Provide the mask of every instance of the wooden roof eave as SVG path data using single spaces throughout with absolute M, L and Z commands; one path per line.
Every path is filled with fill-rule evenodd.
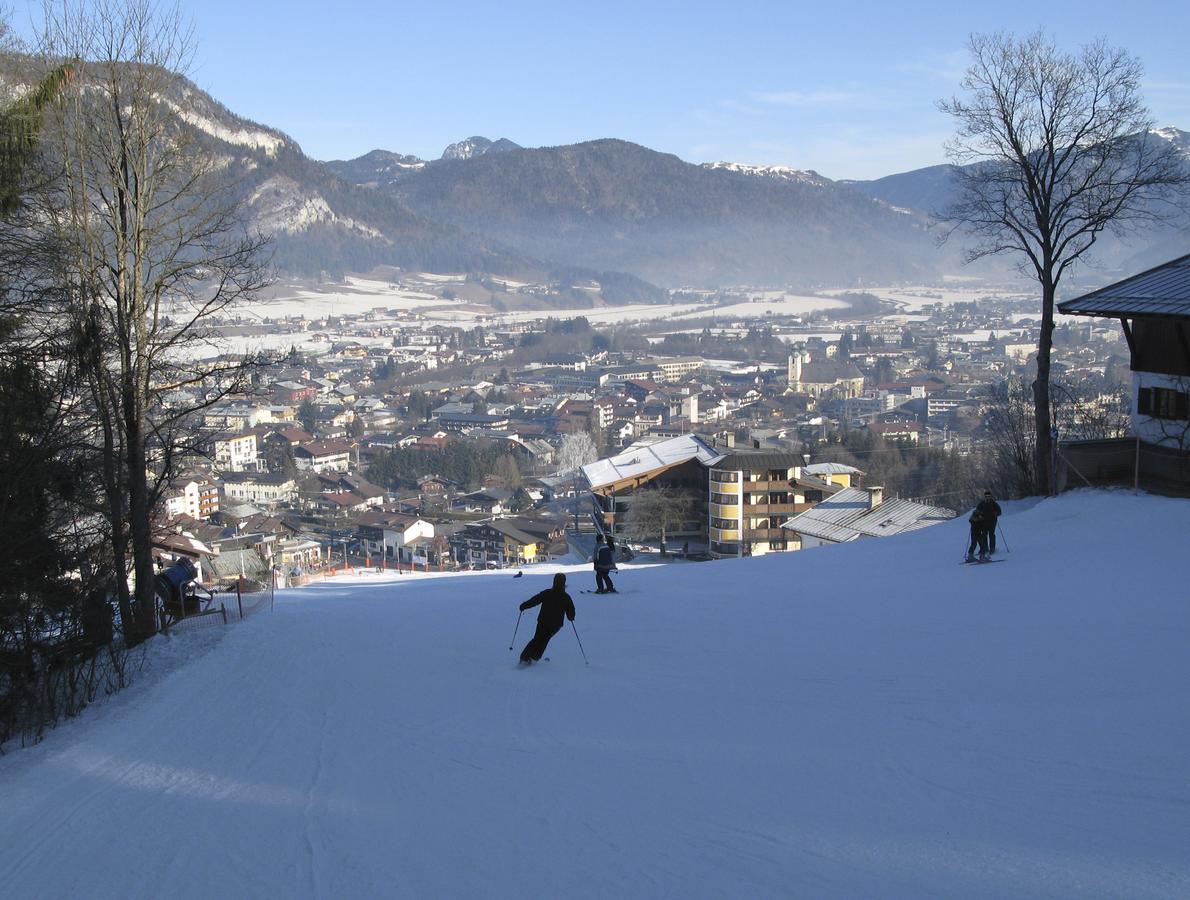
M 592 487 L 592 492 L 601 496 L 607 496 L 625 490 L 631 490 L 639 487 L 658 477 L 668 471 L 686 463 L 688 459 L 681 462 L 651 470 L 642 474 L 618 480 L 614 482 L 597 487 Z

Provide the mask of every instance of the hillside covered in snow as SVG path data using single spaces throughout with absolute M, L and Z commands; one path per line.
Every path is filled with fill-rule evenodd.
M 967 533 L 962 519 L 911 535 L 747 560 L 626 567 L 617 576 L 618 596 L 580 595 L 594 580 L 588 566 L 451 576 L 345 576 L 316 587 L 278 593 L 276 611 L 235 626 L 155 638 L 146 675 L 131 689 L 0 762 L 0 885 L 6 897 L 1164 897 L 1190 897 L 1190 614 L 1183 561 L 1190 542 L 1190 502 L 1116 492 L 1081 492 L 1046 501 L 1005 505 L 1002 564 L 960 566 Z M 519 669 L 509 648 L 519 604 L 561 568 L 569 573 L 587 665 L 569 625 L 550 643 L 549 662 Z M 533 632 L 527 613 L 516 637 L 517 651 Z

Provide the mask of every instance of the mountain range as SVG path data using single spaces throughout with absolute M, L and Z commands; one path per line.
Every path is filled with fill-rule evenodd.
M 241 194 L 252 225 L 271 236 L 275 268 L 284 275 L 334 277 L 386 265 L 415 270 L 491 274 L 539 280 L 588 278 L 617 281 L 623 301 L 658 296 L 655 287 L 781 286 L 805 289 L 936 278 L 961 271 L 961 248 L 952 242 L 940 247 L 930 213 L 944 207 L 952 190 L 952 168 L 938 165 L 873 181 L 834 181 L 809 170 L 722 162 L 699 165 L 624 140 L 606 139 L 558 147 L 524 148 L 509 140 L 473 136 L 448 146 L 436 161 L 379 149 L 352 160 L 316 161 L 305 155 L 296 141 L 279 130 L 244 119 L 189 82 L 181 82 L 170 101 L 201 141 L 216 153 Z M 1190 220 L 1184 215 L 1133 246 L 1104 242 L 1108 264 L 1126 267 L 1154 257 L 1158 261 L 1183 253 L 1190 233 Z M 25 75 L 19 56 L 0 59 L 0 83 L 19 88 Z M 1190 134 L 1169 128 L 1159 134 L 1190 155 Z

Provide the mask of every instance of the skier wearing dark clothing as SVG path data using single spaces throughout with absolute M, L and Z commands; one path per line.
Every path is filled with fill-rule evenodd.
M 976 560 L 975 551 L 977 544 L 980 551 L 978 559 L 982 560 L 988 557 L 988 549 L 986 527 L 983 515 L 977 507 L 969 518 L 970 528 L 970 541 L 966 556 L 966 562 L 972 562 Z
M 615 568 L 615 550 L 613 537 L 607 536 L 605 545 L 603 535 L 598 535 L 596 539 L 596 548 L 594 560 L 594 566 L 597 586 L 596 593 L 615 593 L 616 589 L 610 578 L 610 571 Z
M 521 604 L 519 608 L 523 612 L 535 606 L 540 606 L 536 631 L 533 637 L 525 646 L 520 656 L 521 663 L 530 664 L 541 659 L 550 640 L 562 627 L 565 618 L 574 621 L 576 611 L 572 599 L 565 590 L 566 578 L 564 573 L 556 573 L 554 577 L 552 587 L 540 592 Z
M 1001 509 L 994 499 L 992 492 L 989 490 L 984 492 L 984 499 L 977 505 L 976 510 L 981 516 L 986 533 L 988 555 L 994 554 L 996 550 L 996 532 L 999 517 L 1002 513 Z

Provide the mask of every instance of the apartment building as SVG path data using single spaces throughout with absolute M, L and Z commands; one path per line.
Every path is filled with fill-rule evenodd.
M 803 458 L 799 454 L 747 450 L 731 451 L 709 466 L 709 552 L 716 558 L 753 556 L 799 548 L 789 533 L 781 527 L 789 518 L 807 510 L 840 489 L 836 485 L 802 473 Z
M 214 461 L 217 468 L 224 472 L 253 472 L 260 471 L 258 436 L 257 431 L 243 431 L 219 436 L 214 439 Z
M 174 489 L 165 495 L 166 513 L 171 518 L 183 515 L 201 521 L 208 521 L 212 514 L 219 511 L 219 487 L 214 481 L 207 479 L 190 479 L 175 485 Z

